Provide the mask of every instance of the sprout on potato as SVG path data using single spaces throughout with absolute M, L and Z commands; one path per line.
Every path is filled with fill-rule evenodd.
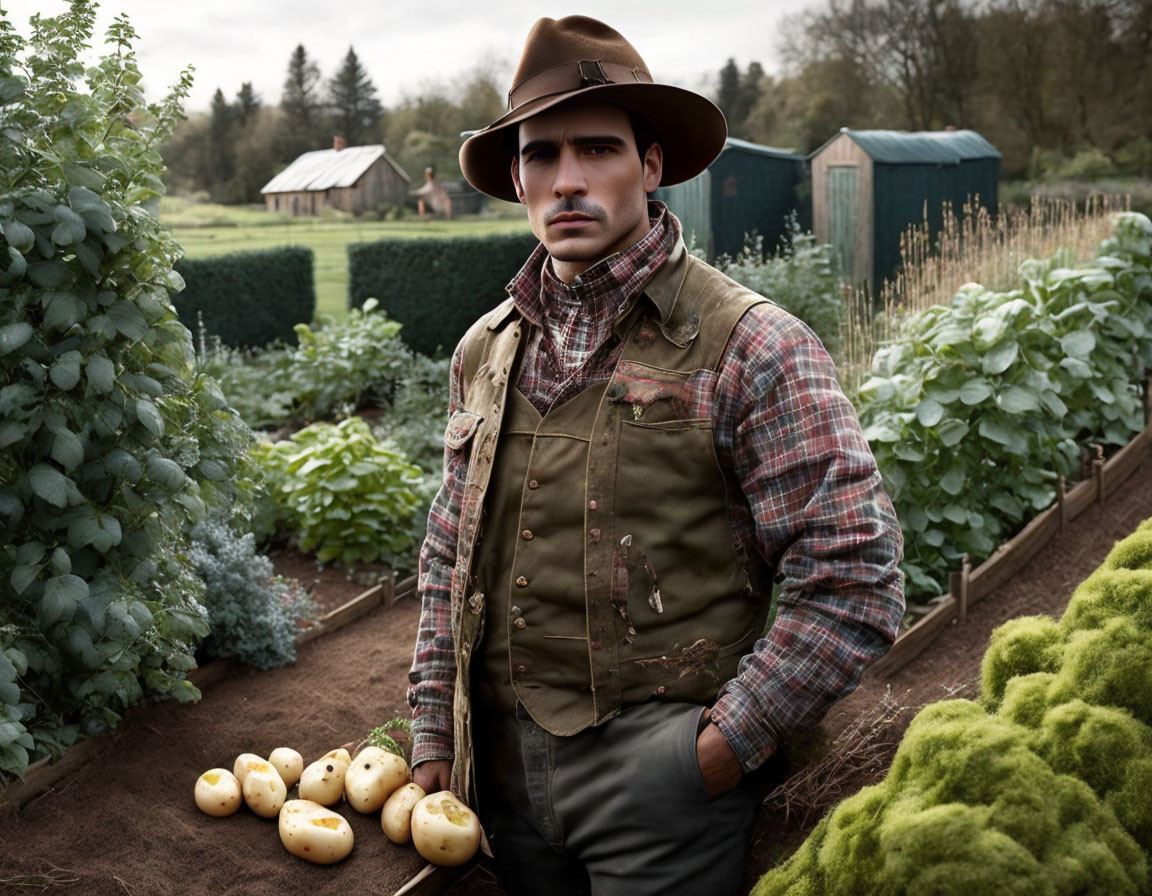
M 197 807 L 207 814 L 219 817 L 231 815 L 237 811 L 242 801 L 242 792 L 240 783 L 232 773 L 222 768 L 214 768 L 205 772 L 197 779 L 194 789 L 194 796 Z

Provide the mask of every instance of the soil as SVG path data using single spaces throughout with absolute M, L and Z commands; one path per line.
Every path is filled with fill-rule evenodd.
M 198 812 L 191 795 L 198 774 L 214 766 L 230 767 L 241 751 L 266 755 L 278 745 L 293 746 L 309 761 L 338 746 L 359 741 L 377 724 L 408 713 L 404 698 L 419 610 L 416 600 L 404 598 L 301 647 L 295 666 L 266 672 L 231 664 L 224 679 L 206 688 L 198 704 L 146 703 L 132 711 L 115 735 L 103 736 L 95 759 L 19 810 L 0 810 L 0 891 L 77 893 L 86 896 L 158 896 L 221 893 L 268 896 L 307 892 L 312 896 L 361 892 L 390 895 L 425 865 L 411 847 L 395 847 L 380 833 L 378 818 L 340 809 L 353 827 L 357 844 L 348 860 L 333 866 L 315 866 L 291 856 L 280 845 L 275 821 L 261 820 L 246 810 L 221 820 Z M 894 702 L 904 709 L 874 731 L 876 754 L 866 769 L 841 774 L 834 783 L 838 798 L 882 777 L 904 727 L 920 706 L 952 695 L 975 695 L 981 658 L 993 628 L 1020 614 L 1061 614 L 1073 589 L 1100 564 L 1112 546 L 1152 514 L 1152 459 L 1147 457 L 1127 485 L 1105 503 L 1093 506 L 1050 542 L 1017 576 L 970 610 L 965 625 L 952 625 L 922 656 L 886 679 L 866 675 L 861 687 L 832 710 L 822 727 L 829 738 Z M 815 818 L 771 806 L 761 813 L 748 866 L 748 887 L 769 867 L 791 852 L 807 834 Z M 452 896 L 500 896 L 502 891 L 481 868 L 451 889 Z M 317 598 L 350 583 L 349 597 L 364 591 L 363 585 L 339 581 L 344 574 L 318 571 Z M 794 795 L 793 805 L 819 806 L 828 784 Z M 301 577 L 311 575 L 305 560 L 279 558 L 282 572 L 296 562 Z M 18 878 L 42 874 L 43 890 L 16 885 Z

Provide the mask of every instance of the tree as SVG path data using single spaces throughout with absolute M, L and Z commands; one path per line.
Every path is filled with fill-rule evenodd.
M 228 103 L 221 89 L 217 87 L 212 100 L 210 112 L 209 147 L 209 181 L 207 185 L 212 198 L 218 201 L 225 199 L 226 186 L 231 179 L 235 168 L 234 147 L 234 133 L 237 125 L 235 111 Z
M 283 162 L 291 162 L 303 152 L 320 148 L 326 141 L 323 131 L 323 108 L 318 92 L 320 73 L 318 66 L 309 58 L 306 50 L 302 44 L 296 47 L 291 56 L 280 102 L 282 117 L 280 138 L 280 157 Z
M 357 145 L 378 139 L 380 121 L 383 111 L 380 101 L 376 98 L 376 89 L 360 62 L 354 50 L 350 47 L 342 66 L 329 83 L 329 106 L 335 133 L 344 137 L 349 145 Z
M 172 266 L 182 251 L 156 220 L 163 166 L 157 147 L 170 135 L 192 80 L 187 71 L 162 103 L 146 104 L 132 48 L 135 33 L 122 15 L 109 27 L 107 41 L 114 49 L 86 71 L 83 63 L 96 17 L 92 0 L 73 0 L 70 11 L 56 18 L 32 17 L 32 37 L 22 39 L 0 11 L 0 298 L 0 671 L 0 775 L 22 776 L 31 757 L 61 754 L 79 737 L 114 727 L 124 711 L 146 694 L 196 700 L 200 692 L 184 677 L 207 630 L 202 583 L 184 555 L 190 529 L 213 507 L 230 507 L 254 471 L 247 454 L 252 436 L 231 412 L 216 384 L 193 369 L 192 337 L 173 311 L 168 291 L 183 285 Z
M 236 119 L 241 126 L 246 126 L 262 107 L 261 100 L 254 90 L 251 82 L 243 82 L 236 96 L 234 106 Z
M 716 99 L 716 103 L 728 122 L 730 128 L 735 119 L 736 110 L 740 102 L 741 86 L 739 69 L 734 58 L 730 57 L 719 73 L 719 82 Z

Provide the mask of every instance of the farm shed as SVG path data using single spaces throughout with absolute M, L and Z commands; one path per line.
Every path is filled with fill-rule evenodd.
M 907 132 L 884 130 L 844 130 L 811 155 L 813 231 L 820 242 L 831 244 L 838 272 L 854 283 L 866 283 L 875 290 L 883 279 L 893 274 L 900 261 L 900 238 L 910 225 L 919 225 L 926 219 L 933 234 L 940 232 L 945 202 L 959 215 L 965 203 L 978 198 L 980 204 L 996 210 L 1001 155 L 982 135 L 970 130 Z
M 682 222 L 686 241 L 695 234 L 695 244 L 705 249 L 709 258 L 725 255 L 736 256 L 744 246 L 745 234 L 754 231 L 763 237 L 765 249 L 774 250 L 787 229 L 787 216 L 794 211 L 799 213 L 801 224 L 807 225 L 808 209 L 800 207 L 796 189 L 804 181 L 805 157 L 789 152 L 728 137 L 721 153 L 703 173 L 685 183 L 658 188 L 654 196 L 666 203 Z
M 401 208 L 407 201 L 410 179 L 400 166 L 389 156 L 382 144 L 346 147 L 342 138 L 336 137 L 332 149 L 305 152 L 261 189 L 268 211 L 285 212 L 294 216 L 317 215 L 330 207 L 354 213 L 375 211 L 383 201 Z

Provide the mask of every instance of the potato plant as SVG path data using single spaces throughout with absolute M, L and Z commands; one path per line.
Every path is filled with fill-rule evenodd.
M 983 690 L 980 701 L 949 700 L 928 707 L 910 724 L 885 781 L 848 798 L 827 816 L 791 858 L 761 878 L 752 896 L 816 896 L 845 893 L 929 893 L 945 896 L 989 893 L 1055 896 L 1149 894 L 1152 857 L 1152 616 L 1152 523 L 1151 519 L 1115 547 L 1101 567 L 1076 589 L 1061 620 L 1037 617 L 1010 621 L 995 632 L 983 662 Z
M 187 74 L 160 105 L 145 104 L 131 45 L 135 33 L 122 17 L 108 31 L 112 51 L 86 71 L 80 60 L 92 33 L 93 4 L 77 0 L 59 19 L 33 17 L 31 38 L 23 39 L 0 13 L 0 378 L 0 775 L 22 776 L 31 757 L 60 754 L 80 736 L 108 729 L 145 693 L 193 700 L 199 693 L 185 678 L 196 645 L 207 631 L 201 583 L 181 554 L 188 527 L 204 515 L 206 504 L 228 503 L 245 477 L 247 431 L 229 410 L 214 383 L 193 373 L 191 339 L 169 304 L 167 288 L 181 285 L 171 268 L 179 250 L 155 217 L 163 170 L 157 147 L 171 131 L 191 80 Z
M 906 321 L 897 339 L 876 353 L 870 378 L 859 388 L 857 409 L 903 527 L 909 596 L 946 591 L 948 570 L 957 568 L 964 553 L 976 565 L 1024 523 L 1055 500 L 1058 472 L 1073 478 L 1078 471 L 1082 447 L 1091 442 L 1120 446 L 1145 425 L 1139 384 L 1152 363 L 1152 222 L 1142 214 L 1117 215 L 1114 233 L 1091 263 L 1075 267 L 1060 266 L 1058 259 L 1025 263 L 1022 288 L 997 293 L 974 284 L 962 288 L 949 307 L 937 306 Z

